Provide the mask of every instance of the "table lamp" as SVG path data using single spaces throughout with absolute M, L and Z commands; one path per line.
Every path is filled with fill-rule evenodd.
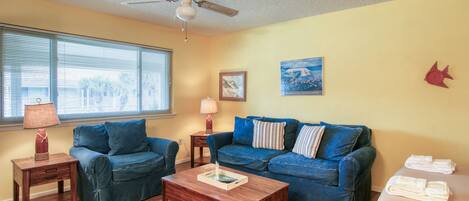
M 25 105 L 25 108 L 23 125 L 25 129 L 37 129 L 36 135 L 35 146 L 35 157 L 34 157 L 36 161 L 47 160 L 49 159 L 48 146 L 48 136 L 45 128 L 60 124 L 60 121 L 57 115 L 56 109 L 53 103 L 47 103 L 43 104 L 39 103 L 34 105 Z
M 212 128 L 213 124 L 212 115 L 213 114 L 217 113 L 218 110 L 216 101 L 208 97 L 201 101 L 201 105 L 200 112 L 201 114 L 205 114 L 207 115 L 206 120 L 206 134 L 210 134 L 213 132 Z

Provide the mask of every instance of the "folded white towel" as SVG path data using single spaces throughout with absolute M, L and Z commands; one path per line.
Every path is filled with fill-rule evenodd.
M 412 155 L 406 160 L 405 164 L 405 168 L 406 167 L 410 169 L 420 170 L 429 172 L 433 172 L 445 174 L 451 174 L 455 171 L 456 167 L 456 164 L 452 161 L 448 159 L 432 159 L 432 156 Z
M 385 190 L 388 194 L 393 195 L 400 196 L 416 200 L 423 201 L 447 201 L 450 195 L 450 191 L 446 183 L 447 182 L 433 181 L 428 182 L 424 179 L 416 178 L 401 176 L 394 176 L 389 179 L 386 185 Z
M 413 154 L 406 160 L 416 162 L 432 162 L 433 160 L 432 156 L 418 155 L 413 155 Z
M 442 181 L 430 181 L 429 183 L 428 181 L 425 191 L 426 194 L 432 197 L 436 197 L 444 199 L 448 199 L 450 195 L 450 191 L 448 186 L 446 182 Z

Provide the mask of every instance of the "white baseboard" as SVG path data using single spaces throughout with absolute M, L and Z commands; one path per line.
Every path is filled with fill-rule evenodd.
M 190 160 L 190 158 L 185 158 L 177 160 L 175 162 L 176 165 L 183 163 L 191 161 Z
M 380 192 L 381 193 L 383 189 L 383 187 L 377 186 L 372 186 L 371 190 L 372 188 L 372 191 L 376 192 Z
M 52 189 L 35 193 L 30 194 L 30 199 L 33 199 L 49 195 L 54 194 L 55 194 L 59 191 L 57 190 L 59 189 L 56 188 Z M 64 186 L 64 191 L 68 191 L 70 190 L 70 186 Z M 13 198 L 9 198 L 4 200 L 2 201 L 13 201 Z M 20 200 L 22 200 L 21 193 L 20 194 Z

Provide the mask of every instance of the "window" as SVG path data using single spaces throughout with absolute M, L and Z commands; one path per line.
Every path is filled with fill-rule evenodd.
M 1 50 L 0 59 L 2 66 L 2 94 L 1 115 L 2 123 L 22 120 L 25 104 L 34 104 L 39 99 L 43 102 L 55 102 L 60 119 L 68 119 L 115 116 L 166 113 L 170 112 L 170 68 L 171 52 L 132 45 L 69 36 L 29 32 L 5 28 L 0 30 L 1 35 L 0 42 Z

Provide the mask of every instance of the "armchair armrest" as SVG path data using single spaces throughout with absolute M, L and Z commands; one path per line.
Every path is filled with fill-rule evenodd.
M 226 145 L 232 144 L 233 134 L 233 132 L 225 132 L 223 133 L 213 134 L 208 136 L 207 141 L 210 151 L 210 155 L 211 157 L 210 162 L 215 163 L 217 160 L 217 150 Z
M 146 140 L 149 144 L 152 152 L 154 152 L 163 155 L 165 160 L 165 167 L 167 171 L 171 174 L 175 173 L 175 166 L 176 156 L 179 149 L 179 145 L 174 141 L 169 140 L 160 138 L 155 138 L 147 137 Z
M 83 147 L 72 147 L 70 150 L 70 155 L 79 161 L 80 180 L 84 181 L 83 185 L 92 185 L 92 189 L 96 189 L 96 191 L 100 191 L 106 189 L 111 184 L 112 176 L 112 167 L 107 155 L 96 152 Z
M 371 170 L 371 168 L 376 156 L 376 151 L 374 147 L 369 146 L 365 146 L 358 149 L 349 154 L 340 160 L 339 165 L 339 187 L 346 190 L 350 191 L 354 191 L 356 186 L 359 182 L 364 173 Z

